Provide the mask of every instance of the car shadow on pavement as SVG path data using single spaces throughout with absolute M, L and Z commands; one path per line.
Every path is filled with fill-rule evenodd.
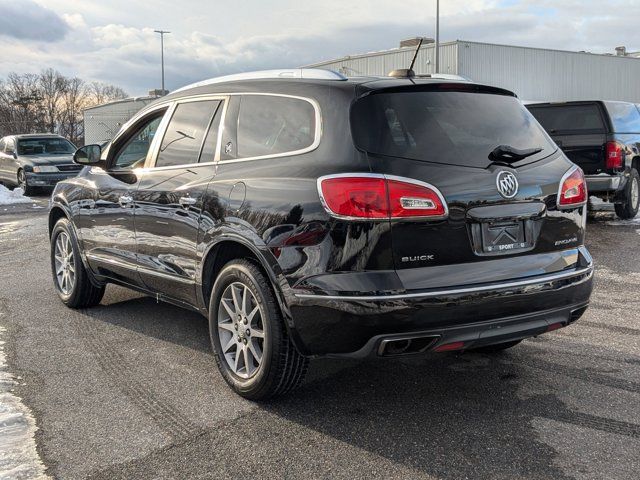
M 90 309 L 84 310 L 86 315 L 105 324 L 127 329 L 153 338 L 203 352 L 211 352 L 207 319 L 198 313 L 165 303 L 158 303 L 152 298 L 119 288 L 115 296 L 110 294 L 103 303 Z
M 110 478 L 154 478 L 146 462 L 158 461 L 174 475 L 186 474 L 178 465 L 189 465 L 188 474 L 211 472 L 213 461 L 217 474 L 238 476 L 246 470 L 247 476 L 268 474 L 272 459 L 281 455 L 287 458 L 276 474 L 286 477 L 308 477 L 308 470 L 317 465 L 316 476 L 363 477 L 511 478 L 569 478 L 561 468 L 575 452 L 570 443 L 577 426 L 636 438 L 640 436 L 639 426 L 573 410 L 561 400 L 562 393 L 581 391 L 581 395 L 598 396 L 602 387 L 637 393 L 639 384 L 620 381 L 604 373 L 586 371 L 550 360 L 549 353 L 559 350 L 547 340 L 526 341 L 512 350 L 493 356 L 472 353 L 446 354 L 362 361 L 326 359 L 312 361 L 308 379 L 299 390 L 269 402 L 255 403 L 248 413 L 203 431 L 201 435 L 120 467 L 120 475 Z M 115 290 L 106 297 L 105 304 L 85 311 L 87 315 L 107 329 L 119 328 L 201 352 L 210 353 L 207 320 L 201 315 L 125 291 Z M 182 398 L 192 403 L 215 404 L 227 395 L 196 395 L 185 390 Z M 253 461 L 243 468 L 227 460 L 235 458 L 247 448 Z M 225 444 L 225 438 L 242 430 L 242 444 Z M 322 470 L 327 465 L 341 465 L 341 470 L 325 475 Z M 105 469 L 95 478 L 107 478 L 115 472 Z M 381 465 L 386 465 L 390 470 L 380 471 Z M 216 460 L 208 454 L 216 451 Z
M 520 366 L 503 363 L 500 359 L 475 354 L 422 357 L 414 360 L 368 361 L 340 371 L 330 377 L 313 382 L 287 397 L 273 402 L 264 408 L 280 416 L 348 444 L 386 458 L 417 472 L 440 478 L 569 478 L 553 464 L 558 452 L 538 439 L 538 434 L 533 425 L 535 418 L 559 419 L 571 416 L 564 405 L 556 396 L 547 394 L 521 399 L 519 391 L 525 377 Z

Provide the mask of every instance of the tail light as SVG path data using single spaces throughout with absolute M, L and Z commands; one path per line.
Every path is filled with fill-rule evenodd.
M 586 182 L 582 170 L 577 167 L 573 167 L 562 177 L 558 194 L 557 205 L 560 208 L 574 208 L 582 205 L 586 203 L 588 196 Z
M 448 214 L 447 205 L 442 195 L 436 187 L 426 183 L 402 177 L 389 176 L 374 174 L 341 174 L 322 177 L 318 179 L 318 189 L 320 197 L 325 208 L 331 215 L 341 218 L 350 219 L 384 219 L 407 218 L 425 218 L 436 219 L 445 218 Z
M 607 169 L 621 169 L 623 166 L 623 146 L 619 143 L 614 141 L 606 142 L 606 160 L 605 164 Z

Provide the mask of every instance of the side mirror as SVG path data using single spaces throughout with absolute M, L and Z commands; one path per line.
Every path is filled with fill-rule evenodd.
M 94 165 L 100 163 L 102 150 L 100 146 L 101 145 L 93 144 L 91 145 L 87 145 L 80 148 L 75 152 L 73 158 L 74 162 L 83 165 Z

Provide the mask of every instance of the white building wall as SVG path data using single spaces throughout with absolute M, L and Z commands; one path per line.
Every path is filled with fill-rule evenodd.
M 322 62 L 306 66 L 310 68 L 324 68 L 337 71 L 348 76 L 372 75 L 377 76 L 384 76 L 394 69 L 408 68 L 415 52 L 415 46 L 347 57 L 333 61 Z M 456 41 L 440 45 L 440 69 L 441 73 L 457 74 L 458 62 Z M 418 74 L 434 73 L 435 57 L 435 48 L 433 44 L 427 44 L 421 48 L 414 66 L 414 71 Z
M 90 108 L 84 111 L 84 139 L 85 144 L 99 144 L 105 141 L 112 139 L 119 130 L 121 126 L 143 107 L 155 99 L 151 97 L 144 97 L 142 98 L 134 98 L 117 101 Z
M 458 74 L 477 82 L 503 87 L 513 91 L 523 100 L 536 101 L 560 101 L 594 99 L 631 101 L 640 103 L 640 58 L 510 46 L 462 41 L 441 44 L 441 73 Z M 355 55 L 307 66 L 336 70 L 348 76 L 363 75 L 384 76 L 394 69 L 408 67 L 415 49 L 409 47 L 360 55 Z M 414 70 L 419 74 L 433 73 L 434 61 L 434 44 L 429 44 L 421 48 Z
M 458 52 L 460 65 L 459 72 L 477 82 L 498 86 L 514 91 L 524 100 L 541 101 L 562 101 L 596 99 L 640 102 L 640 59 L 628 57 L 509 46 L 460 41 Z

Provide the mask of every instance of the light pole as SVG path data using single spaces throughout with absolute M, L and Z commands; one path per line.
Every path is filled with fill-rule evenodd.
M 172 32 L 169 31 L 159 30 L 154 30 L 154 32 L 159 34 L 161 39 L 161 62 L 162 82 L 162 86 L 161 86 L 163 96 L 165 93 L 165 85 L 164 62 L 164 34 L 168 34 Z
M 436 14 L 435 37 L 435 74 L 439 73 L 439 0 L 436 0 Z

